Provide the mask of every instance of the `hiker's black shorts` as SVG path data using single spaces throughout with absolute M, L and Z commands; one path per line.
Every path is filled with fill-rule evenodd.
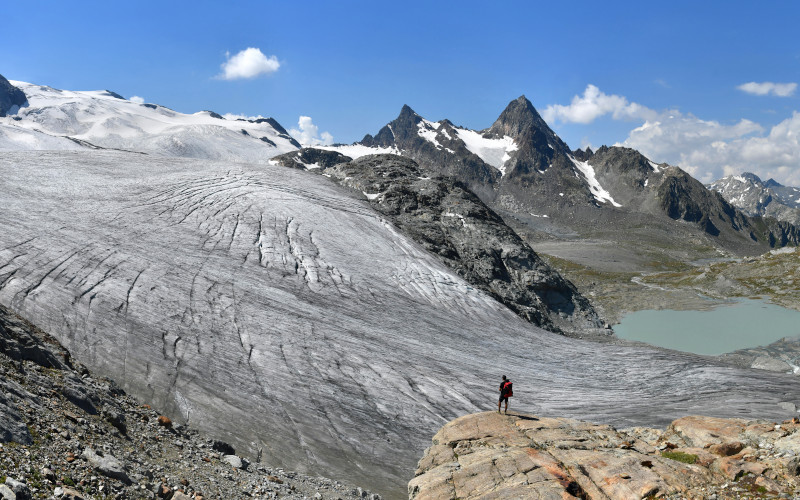
M 508 400 L 508 396 L 500 395 L 499 402 L 500 403 L 502 403 L 504 400 L 507 404 Z

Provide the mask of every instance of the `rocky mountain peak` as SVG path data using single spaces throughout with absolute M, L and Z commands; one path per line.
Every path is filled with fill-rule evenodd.
M 397 118 L 382 128 L 374 137 L 368 134 L 362 139 L 361 144 L 371 147 L 388 147 L 401 144 L 416 136 L 417 124 L 423 119 L 410 106 L 404 104 Z
M 763 184 L 763 182 L 756 174 L 748 172 L 744 172 L 741 176 L 742 177 L 749 181 L 759 184 Z
M 404 104 L 398 117 L 395 121 L 397 121 L 407 117 L 418 117 L 421 116 L 417 114 L 409 105 L 405 104 Z
M 749 215 L 768 216 L 797 225 L 800 221 L 800 189 L 784 186 L 772 179 L 763 182 L 756 174 L 747 172 L 737 175 L 730 175 L 722 178 L 708 185 L 709 189 L 720 193 L 728 202 Z
M 14 86 L 4 77 L 0 74 L 0 117 L 5 117 L 6 115 L 14 106 L 21 107 L 27 102 L 27 98 L 22 90 Z
M 588 161 L 595 154 L 589 146 L 585 150 L 579 149 L 572 151 L 572 155 L 576 160 L 581 161 Z
M 501 137 L 507 135 L 515 139 L 523 139 L 537 132 L 541 133 L 547 138 L 547 142 L 554 147 L 566 152 L 570 152 L 565 143 L 558 137 L 541 117 L 530 101 L 523 95 L 510 102 L 487 132 L 492 135 Z

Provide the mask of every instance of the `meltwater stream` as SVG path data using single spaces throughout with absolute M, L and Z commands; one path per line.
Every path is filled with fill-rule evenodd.
M 800 336 L 800 312 L 782 307 L 760 299 L 738 299 L 729 305 L 722 305 L 709 310 L 642 310 L 627 315 L 613 328 L 618 337 L 676 350 L 706 355 L 717 355 L 740 349 L 766 345 L 785 337 Z

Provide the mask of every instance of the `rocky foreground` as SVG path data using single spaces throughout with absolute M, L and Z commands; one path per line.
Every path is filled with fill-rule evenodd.
M 325 478 L 307 476 L 251 462 L 239 456 L 231 446 L 176 423 L 127 395 L 108 379 L 94 377 L 51 337 L 0 305 L 0 500 L 42 498 L 71 499 L 165 499 L 180 500 L 210 498 L 381 499 L 378 495 Z
M 461 417 L 445 425 L 433 438 L 433 446 L 427 449 L 408 488 L 411 500 L 520 498 L 533 499 L 632 499 L 655 498 L 688 499 L 800 498 L 800 421 L 796 418 L 780 423 L 766 421 L 689 416 L 673 421 L 665 431 L 641 427 L 619 430 L 606 426 L 571 419 L 538 417 L 530 415 L 487 412 Z

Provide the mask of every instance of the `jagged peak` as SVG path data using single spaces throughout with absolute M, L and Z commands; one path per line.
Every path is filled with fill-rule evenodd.
M 519 97 L 511 101 L 498 119 L 502 118 L 504 114 L 520 113 L 521 112 L 526 115 L 535 116 L 541 120 L 541 117 L 531 102 L 524 94 Z
M 420 117 L 409 105 L 405 104 L 404 104 L 399 115 L 398 114 L 398 119 L 409 116 L 414 117 Z
M 507 135 L 516 138 L 529 134 L 533 131 L 537 131 L 545 135 L 549 144 L 564 154 L 571 153 L 566 145 L 545 122 L 533 105 L 525 96 L 521 96 L 510 102 L 487 132 L 494 135 L 501 136 Z

